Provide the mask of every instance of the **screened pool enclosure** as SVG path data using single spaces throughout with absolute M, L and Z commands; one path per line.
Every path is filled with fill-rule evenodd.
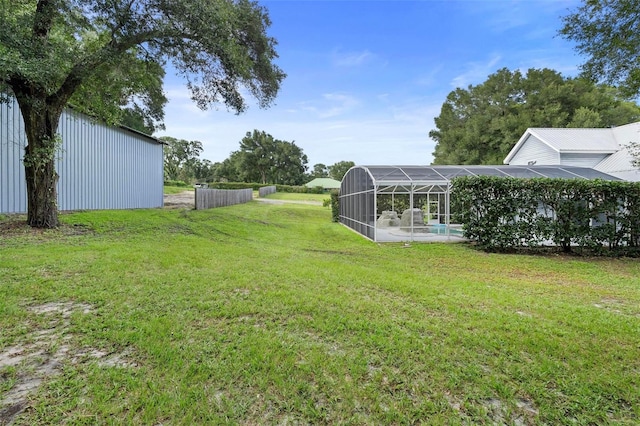
M 340 222 L 371 240 L 378 242 L 462 240 L 461 225 L 451 223 L 450 200 L 451 179 L 461 176 L 494 176 L 524 178 L 567 178 L 619 180 L 611 176 L 589 168 L 566 166 L 357 166 L 350 169 L 343 178 L 340 190 Z

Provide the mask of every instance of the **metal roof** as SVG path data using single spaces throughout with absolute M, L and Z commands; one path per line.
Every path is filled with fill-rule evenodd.
M 635 159 L 626 146 L 625 147 L 616 153 L 609 156 L 595 166 L 594 169 L 604 172 L 624 180 L 635 182 L 640 181 L 640 168 L 634 167 L 633 163 Z
M 555 166 L 551 165 L 539 166 L 494 165 L 476 166 L 447 166 L 436 166 L 432 165 L 426 166 L 417 166 L 358 166 L 354 167 L 365 169 L 375 183 L 384 185 L 395 184 L 420 184 L 447 183 L 456 177 L 465 176 L 491 176 L 525 178 L 561 178 L 570 179 L 574 178 L 587 179 L 621 180 L 615 177 L 590 168 L 569 166 Z
M 548 146 L 553 150 L 560 153 L 565 153 L 569 152 L 573 153 L 612 154 L 616 152 L 620 149 L 613 130 L 609 128 L 528 128 L 503 160 L 506 165 L 512 160 L 531 135 L 544 144 Z
M 341 182 L 334 179 L 328 178 L 316 178 L 305 184 L 305 186 L 311 188 L 316 187 L 320 187 L 330 189 L 336 189 L 340 188 L 340 184 Z
M 598 170 L 606 171 L 610 172 L 619 171 L 625 171 L 633 169 L 632 163 L 634 160 L 634 158 L 625 146 L 619 151 L 609 156 L 596 165 L 594 168 Z
M 613 153 L 619 150 L 619 145 L 611 128 L 530 128 L 529 132 L 558 152 L 600 152 Z
M 556 152 L 563 153 L 569 153 L 614 154 L 630 141 L 638 141 L 640 137 L 640 121 L 621 126 L 610 128 L 528 128 L 505 158 L 504 163 L 509 163 L 529 137 L 533 136 Z

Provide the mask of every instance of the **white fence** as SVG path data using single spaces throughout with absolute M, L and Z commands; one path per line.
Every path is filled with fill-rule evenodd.
M 208 189 L 196 188 L 195 195 L 195 206 L 197 210 L 228 206 L 237 204 L 246 203 L 253 200 L 253 193 L 252 189 L 229 190 L 215 189 Z
M 259 191 L 259 197 L 266 197 L 266 196 L 271 194 L 276 193 L 276 186 L 268 186 L 264 187 L 260 187 L 258 191 Z

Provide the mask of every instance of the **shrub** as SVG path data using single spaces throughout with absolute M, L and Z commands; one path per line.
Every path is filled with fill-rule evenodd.
M 250 188 L 257 191 L 261 187 L 274 185 L 272 184 L 250 183 L 241 182 L 209 182 L 209 188 L 220 189 L 245 189 Z M 307 188 L 306 186 L 277 185 L 275 184 L 277 192 L 294 193 L 312 193 L 321 194 L 324 192 L 322 187 Z
M 595 254 L 640 254 L 640 183 L 614 181 L 567 179 L 525 179 L 482 176 L 457 178 L 452 181 L 451 203 L 454 221 L 462 223 L 465 237 L 474 240 L 484 249 L 501 250 L 523 247 L 538 247 L 551 242 L 565 252 L 577 251 Z
M 192 186 L 188 183 L 183 181 L 177 180 L 165 180 L 164 182 L 164 186 L 186 187 L 188 187 Z
M 209 188 L 216 189 L 227 189 L 231 190 L 240 189 L 251 189 L 257 191 L 260 187 L 265 185 L 257 183 L 233 182 L 209 182 Z
M 339 204 L 339 190 L 335 189 L 330 191 L 330 199 L 325 199 L 322 206 L 326 207 L 330 205 L 332 213 L 332 222 L 339 222 L 340 209 Z
M 278 185 L 276 185 L 277 192 L 294 193 L 309 193 L 322 194 L 323 192 L 322 187 L 309 188 L 305 186 Z

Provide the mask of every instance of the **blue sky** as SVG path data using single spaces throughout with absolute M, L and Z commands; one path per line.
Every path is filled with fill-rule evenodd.
M 202 142 L 204 147 L 201 157 L 216 162 L 227 158 L 247 132 L 256 129 L 267 132 L 277 139 L 296 142 L 308 157 L 310 169 L 316 162 L 330 165 L 346 159 L 360 165 L 392 164 L 397 165 L 430 164 L 435 143 L 428 135 L 447 95 L 457 87 L 480 84 L 491 74 L 504 67 L 511 69 L 552 68 L 567 76 L 575 76 L 582 59 L 575 53 L 572 44 L 556 35 L 561 23 L 560 17 L 580 4 L 578 0 L 534 0 L 310 1 L 262 0 L 273 23 L 268 34 L 278 40 L 278 64 L 287 74 L 275 103 L 270 109 L 262 110 L 252 101 L 247 112 L 238 116 L 221 106 L 217 109 L 201 111 L 191 101 L 183 81 L 168 73 L 164 88 L 169 99 L 165 119 L 166 130 L 158 134 Z

